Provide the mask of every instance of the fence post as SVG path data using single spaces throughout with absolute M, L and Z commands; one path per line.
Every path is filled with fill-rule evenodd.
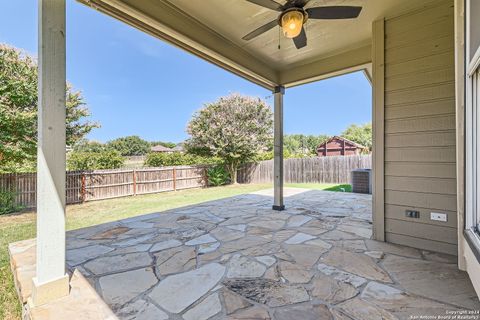
M 136 171 L 134 168 L 132 172 L 133 176 L 133 195 L 135 196 L 137 193 L 136 175 Z
M 208 187 L 208 168 L 206 167 L 204 167 L 204 179 L 205 183 L 204 187 Z
M 82 171 L 81 176 L 81 199 L 82 203 L 86 201 L 86 175 L 84 171 Z
M 174 167 L 172 172 L 173 182 L 173 191 L 176 191 L 176 168 Z

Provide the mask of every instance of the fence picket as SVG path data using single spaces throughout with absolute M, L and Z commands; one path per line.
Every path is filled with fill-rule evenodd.
M 287 183 L 350 183 L 350 174 L 353 169 L 362 168 L 372 168 L 371 155 L 354 155 L 350 156 L 338 156 L 284 159 L 284 181 Z M 238 172 L 238 183 L 273 183 L 273 159 L 261 162 L 244 165 Z
M 206 180 L 204 176 L 205 166 L 179 166 L 177 167 L 167 167 L 132 169 L 121 169 L 86 171 L 68 171 L 66 177 L 66 203 L 69 204 L 142 194 L 156 193 L 191 188 L 206 187 Z M 27 208 L 36 208 L 36 173 L 9 173 L 0 175 L 0 191 L 15 191 L 15 204 Z

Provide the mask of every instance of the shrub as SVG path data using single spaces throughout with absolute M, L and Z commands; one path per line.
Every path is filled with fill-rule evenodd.
M 219 159 L 211 157 L 205 157 L 189 154 L 177 152 L 171 153 L 152 153 L 148 154 L 145 161 L 145 165 L 151 167 L 171 166 L 188 165 L 198 165 L 215 164 L 219 163 Z
M 121 156 L 119 152 L 114 150 L 106 150 L 101 152 L 74 152 L 69 153 L 67 161 L 67 168 L 70 170 L 84 170 L 107 169 L 111 169 L 123 167 L 125 159 Z
M 219 186 L 227 184 L 230 182 L 230 176 L 227 171 L 223 165 L 217 165 L 212 167 L 207 170 L 208 184 L 210 186 Z
M 11 191 L 0 191 L 0 215 L 11 213 L 18 211 L 22 209 L 22 207 L 15 204 L 15 192 Z
M 299 153 L 293 154 L 288 151 L 289 150 L 284 149 L 283 154 L 284 159 L 295 158 L 305 158 L 316 157 L 316 155 L 311 154 Z M 270 152 L 266 152 L 260 153 L 255 157 L 254 162 L 257 162 L 274 159 L 274 156 L 273 151 L 268 151 Z

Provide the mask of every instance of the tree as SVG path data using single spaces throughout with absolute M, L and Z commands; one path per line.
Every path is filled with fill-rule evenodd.
M 36 160 L 37 128 L 37 87 L 38 83 L 37 74 L 37 63 L 33 58 L 23 53 L 19 49 L 0 43 L 0 171 L 17 170 L 22 167 L 33 168 Z M 99 127 L 99 124 L 84 120 L 91 115 L 80 92 L 72 90 L 71 86 L 67 86 L 66 103 L 66 123 L 67 145 L 72 145 L 87 134 L 93 129 Z
M 68 154 L 67 159 L 67 168 L 70 170 L 84 170 L 107 169 L 111 169 L 123 167 L 125 159 L 121 156 L 119 152 L 115 150 L 104 150 L 99 152 L 79 152 L 73 151 Z
M 312 135 L 294 134 L 284 135 L 284 149 L 288 151 L 290 154 L 297 155 L 312 155 L 316 154 L 316 150 L 319 145 L 329 138 L 327 135 Z
M 172 142 L 156 141 L 152 141 L 151 143 L 150 141 L 150 145 L 153 147 L 154 146 L 161 145 L 168 148 L 174 148 L 177 144 Z
M 268 105 L 260 99 L 236 94 L 231 94 L 211 103 L 206 104 L 201 110 L 194 114 L 187 127 L 187 131 L 190 136 L 185 145 L 187 151 L 221 158 L 227 167 L 232 183 L 236 183 L 237 171 L 240 164 L 253 160 L 258 153 L 265 151 L 272 138 L 273 126 L 273 114 Z
M 362 145 L 366 147 L 371 151 L 372 147 L 372 123 L 366 123 L 368 124 L 360 125 L 352 124 L 343 131 L 342 136 L 347 139 Z
M 78 152 L 101 152 L 107 150 L 108 148 L 106 145 L 100 142 L 83 138 L 83 139 L 78 140 L 73 146 L 73 151 Z
M 143 155 L 147 154 L 150 150 L 150 143 L 142 139 L 138 136 L 129 136 L 125 137 L 122 137 L 108 142 L 107 145 L 110 148 L 118 151 L 123 156 L 136 156 Z
M 177 152 L 170 153 L 158 152 L 153 152 L 148 154 L 145 161 L 144 165 L 151 167 L 171 166 L 192 165 L 196 165 L 217 164 L 219 161 L 219 159 L 192 154 L 188 154 Z

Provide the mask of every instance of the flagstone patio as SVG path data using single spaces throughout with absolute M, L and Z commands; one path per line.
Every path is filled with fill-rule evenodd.
M 300 189 L 285 189 L 287 211 L 272 211 L 272 189 L 159 213 L 146 215 L 73 231 L 67 233 L 67 264 L 72 275 L 70 296 L 40 307 L 26 308 L 26 313 L 33 319 L 176 319 L 195 320 L 218 319 L 366 319 L 408 319 L 412 316 L 439 315 L 480 309 L 480 304 L 466 273 L 457 270 L 455 257 L 370 240 L 372 231 L 371 214 L 371 196 Z M 12 267 L 21 299 L 26 302 L 30 294 L 30 280 L 35 270 L 35 243 L 33 239 L 10 245 Z

